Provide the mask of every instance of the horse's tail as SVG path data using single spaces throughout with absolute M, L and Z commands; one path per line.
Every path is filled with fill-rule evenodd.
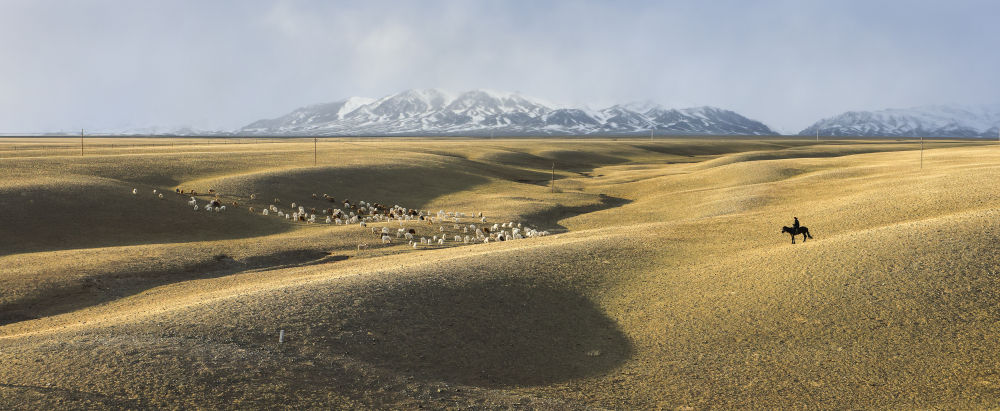
M 809 232 L 808 229 L 805 229 L 804 232 L 806 236 L 809 236 L 807 237 L 811 239 L 813 238 Z

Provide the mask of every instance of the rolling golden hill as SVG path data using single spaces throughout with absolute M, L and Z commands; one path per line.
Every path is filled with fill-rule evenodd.
M 1000 219 L 1000 145 L 940 140 L 924 152 L 923 169 L 913 142 L 706 139 L 594 140 L 331 139 L 320 142 L 314 166 L 313 142 L 210 144 L 195 140 L 98 142 L 84 155 L 0 139 L 0 381 L 0 408 L 227 408 L 448 409 L 471 408 L 565 409 L 840 408 L 1000 408 Z M 308 224 L 260 214 L 278 198 L 280 207 L 338 208 L 344 199 L 466 213 L 460 225 L 520 222 L 552 234 L 512 241 L 466 244 L 451 239 L 463 233 L 451 223 Z M 445 245 L 382 244 L 369 228 L 413 228 L 421 238 L 447 233 Z M 217 191 L 227 211 L 194 211 L 176 190 L 197 191 L 202 205 Z M 780 231 L 797 215 L 815 238 L 794 244 Z M 549 187 L 554 162 L 555 191 Z

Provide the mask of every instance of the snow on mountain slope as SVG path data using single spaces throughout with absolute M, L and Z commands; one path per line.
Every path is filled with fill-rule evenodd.
M 660 134 L 736 134 L 770 135 L 775 133 L 762 124 L 729 111 L 710 107 L 703 107 L 679 110 L 667 110 L 654 103 L 631 103 L 598 110 L 559 107 L 515 93 L 486 90 L 473 90 L 455 94 L 433 89 L 417 89 L 375 99 L 353 98 L 336 102 L 303 107 L 278 118 L 257 121 L 237 131 L 244 134 L 309 135 L 435 135 L 481 135 L 494 133 L 501 135 L 549 134 L 554 135 L 623 134 L 647 133 L 651 130 Z
M 980 106 L 936 105 L 903 109 L 890 109 L 875 111 L 849 111 L 831 118 L 821 120 L 801 131 L 799 135 L 815 135 L 852 136 L 950 137 L 996 137 L 1000 122 L 1000 106 Z

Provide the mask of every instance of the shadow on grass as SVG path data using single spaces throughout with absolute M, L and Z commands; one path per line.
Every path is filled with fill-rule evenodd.
M 622 206 L 631 203 L 633 200 L 601 194 L 599 195 L 600 203 L 581 206 L 558 206 L 539 212 L 523 216 L 521 220 L 530 225 L 544 229 L 556 228 L 558 230 L 567 230 L 565 226 L 558 224 L 560 220 L 571 217 L 603 210 Z
M 71 283 L 64 283 L 59 286 L 41 289 L 33 296 L 13 300 L 9 303 L 0 305 L 0 326 L 22 321 L 60 314 L 111 301 L 140 293 L 146 290 L 167 284 L 197 279 L 216 278 L 248 271 L 264 269 L 276 269 L 320 264 L 345 260 L 350 257 L 343 255 L 332 255 L 324 251 L 311 249 L 297 249 L 246 258 L 238 261 L 224 254 L 218 254 L 207 260 L 190 263 L 181 267 L 169 269 L 156 269 L 151 267 L 146 270 L 105 276 L 85 277 Z
M 622 364 L 631 354 L 633 347 L 615 322 L 606 316 L 599 307 L 580 294 L 523 280 L 492 279 L 463 285 L 422 282 L 397 285 L 359 296 L 347 321 L 341 329 L 347 331 L 340 340 L 347 354 L 378 366 L 432 379 L 483 387 L 524 386 L 544 385 L 606 373 Z

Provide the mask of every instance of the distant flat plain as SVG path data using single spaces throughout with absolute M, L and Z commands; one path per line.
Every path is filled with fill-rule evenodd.
M 0 138 L 0 408 L 526 408 L 693 409 L 714 408 L 992 408 L 1000 406 L 1000 174 L 1000 144 L 980 141 L 926 141 L 922 156 L 914 140 L 727 139 L 723 138 L 593 139 L 202 139 L 84 138 L 53 138 Z M 459 226 L 519 223 L 552 233 L 546 237 L 473 244 L 452 241 L 463 230 L 452 223 L 398 222 L 344 225 L 294 222 L 259 212 L 273 204 L 289 212 L 292 201 L 309 208 L 341 207 L 345 198 L 425 210 L 466 213 Z M 196 190 L 201 205 L 218 193 L 226 212 L 194 211 L 177 190 Z M 449 236 L 444 245 L 410 245 L 394 236 L 397 228 L 414 228 L 418 237 Z M 779 232 L 796 215 L 815 237 L 804 243 Z M 390 228 L 393 244 L 382 244 L 369 228 Z

